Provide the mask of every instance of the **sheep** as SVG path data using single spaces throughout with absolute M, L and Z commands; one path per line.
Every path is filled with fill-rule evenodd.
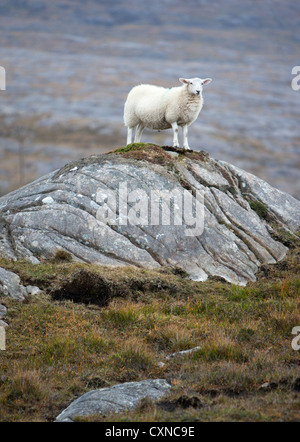
M 160 131 L 173 128 L 173 147 L 179 147 L 178 132 L 178 126 L 181 126 L 183 131 L 183 149 L 190 149 L 188 142 L 188 128 L 197 118 L 203 106 L 203 98 L 202 93 L 203 85 L 209 84 L 212 80 L 211 78 L 193 78 L 187 79 L 179 77 L 179 81 L 184 85 L 167 89 L 156 85 L 143 84 L 133 87 L 129 93 L 124 108 L 124 122 L 127 129 L 127 145 L 132 143 L 133 139 L 133 132 L 136 128 L 134 142 L 140 142 L 143 130 L 146 128 Z

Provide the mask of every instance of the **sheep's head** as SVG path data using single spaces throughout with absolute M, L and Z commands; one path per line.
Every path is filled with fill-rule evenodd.
M 213 80 L 210 78 L 203 79 L 199 78 L 193 78 L 187 79 L 183 78 L 179 78 L 179 81 L 185 85 L 188 89 L 189 93 L 193 94 L 194 95 L 200 95 L 202 91 L 204 85 L 208 84 Z

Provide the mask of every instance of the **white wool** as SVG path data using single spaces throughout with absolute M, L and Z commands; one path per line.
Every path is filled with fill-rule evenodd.
M 140 142 L 142 132 L 145 128 L 157 130 L 173 129 L 173 145 L 179 148 L 178 135 L 178 126 L 181 126 L 183 130 L 183 147 L 189 150 L 187 135 L 187 129 L 197 118 L 203 106 L 203 100 L 202 91 L 203 85 L 208 84 L 211 80 L 210 78 L 204 79 L 197 78 L 187 79 L 180 78 L 179 80 L 184 84 L 180 87 L 175 87 L 167 89 L 159 86 L 144 84 L 136 86 L 129 92 L 124 108 L 124 122 L 128 129 L 127 144 L 132 143 L 133 134 L 133 130 L 136 129 L 134 141 Z

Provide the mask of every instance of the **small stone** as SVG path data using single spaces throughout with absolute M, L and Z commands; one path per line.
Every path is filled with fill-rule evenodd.
M 269 389 L 270 385 L 270 383 L 268 382 L 266 382 L 260 386 L 259 389 L 260 390 L 264 390 Z
M 276 389 L 278 386 L 279 385 L 275 382 L 266 382 L 260 386 L 259 389 L 260 390 L 268 391 Z
M 54 202 L 53 198 L 49 196 L 49 197 L 44 198 L 42 201 L 43 204 L 53 204 Z
M 157 363 L 157 366 L 161 368 L 163 368 L 166 364 L 163 362 L 161 361 Z
M 27 286 L 26 288 L 28 295 L 36 295 L 42 291 L 38 288 L 40 287 L 34 286 Z
M 28 257 L 25 259 L 32 264 L 35 265 L 36 265 L 40 264 L 40 260 L 33 256 L 33 255 Z
M 166 357 L 167 360 L 171 358 L 173 358 L 179 356 L 186 356 L 196 351 L 201 349 L 200 345 L 191 349 L 186 350 L 173 353 L 167 356 Z

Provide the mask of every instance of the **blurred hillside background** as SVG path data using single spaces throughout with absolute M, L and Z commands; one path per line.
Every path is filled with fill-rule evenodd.
M 189 138 L 191 147 L 196 150 L 206 149 L 213 158 L 228 161 L 257 175 L 276 187 L 300 199 L 300 92 L 291 89 L 292 67 L 300 64 L 300 2 L 291 0 L 142 0 L 129 2 L 125 0 L 1 0 L 0 30 L 0 65 L 6 68 L 7 91 L 0 91 L 0 194 L 4 194 L 73 160 L 96 153 L 102 153 L 126 145 L 126 130 L 123 124 L 123 106 L 131 86 L 141 83 L 152 83 L 170 87 L 179 85 L 178 77 L 213 77 L 213 82 L 204 89 L 205 105 L 200 117 L 191 127 Z M 169 145 L 172 140 L 171 131 L 159 133 L 145 132 L 142 141 Z

